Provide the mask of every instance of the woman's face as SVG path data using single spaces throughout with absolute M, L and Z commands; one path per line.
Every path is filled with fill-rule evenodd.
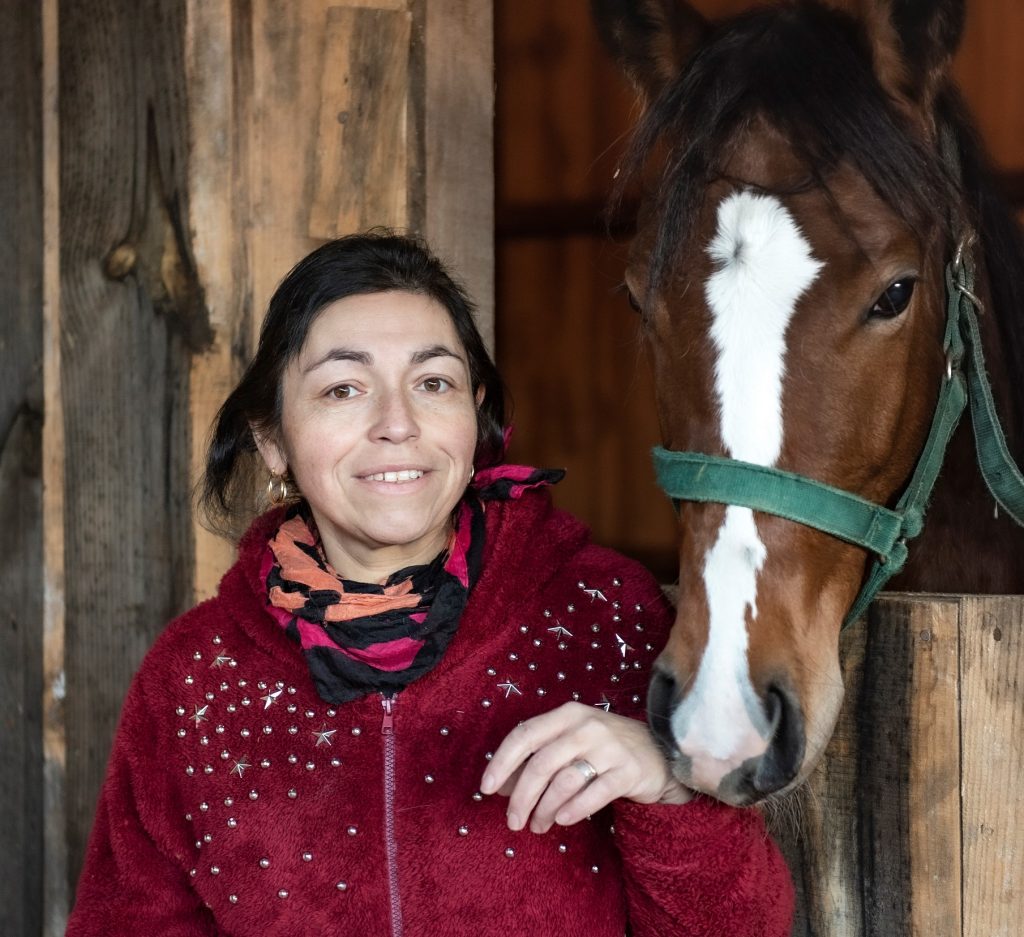
M 430 561 L 446 544 L 450 514 L 469 482 L 477 436 L 476 408 L 466 354 L 446 309 L 431 298 L 418 294 L 396 291 L 348 297 L 327 306 L 312 324 L 303 347 L 284 372 L 281 432 L 277 440 L 256 440 L 271 472 L 290 471 L 313 512 L 329 562 L 342 576 L 362 581 L 380 581 L 403 566 Z

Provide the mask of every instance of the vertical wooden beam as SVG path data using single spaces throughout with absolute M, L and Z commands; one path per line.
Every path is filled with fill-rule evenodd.
M 1024 904 L 1024 818 L 1019 806 L 1019 794 L 1024 776 L 1024 601 L 1020 597 L 970 596 L 962 598 L 964 624 L 962 647 L 962 733 L 963 771 L 960 788 L 963 800 L 964 937 L 1012 937 L 1021 933 Z
M 184 63 L 188 94 L 186 186 L 195 277 L 201 286 L 209 331 L 207 342 L 193 354 L 190 365 L 188 411 L 191 480 L 196 483 L 202 478 L 210 429 L 217 412 L 238 379 L 251 353 L 252 307 L 250 256 L 249 128 L 252 98 L 252 12 L 250 0 L 187 0 Z M 193 601 L 214 595 L 219 580 L 234 559 L 234 547 L 195 519 L 191 525 L 194 546 Z
M 0 214 L 6 235 L 0 238 L 0 317 L 4 321 L 0 339 L 0 596 L 0 753 L 0 826 L 5 847 L 0 850 L 0 934 L 39 935 L 43 916 L 43 778 L 42 771 L 43 531 L 41 477 L 42 416 L 43 166 L 43 18 L 40 4 L 0 4 L 0 176 Z
M 192 252 L 184 149 L 187 141 L 183 7 L 173 0 L 60 0 L 60 233 L 59 398 L 63 411 L 63 445 L 53 450 L 63 455 L 65 644 L 67 760 L 66 787 L 68 878 L 76 882 L 124 692 L 144 653 L 169 619 L 192 603 L 188 401 L 191 354 L 208 346 L 210 331 Z
M 895 934 L 928 937 L 962 937 L 959 791 L 959 608 L 955 599 L 912 596 L 885 596 L 872 606 L 867 620 L 854 625 L 842 641 L 847 694 L 835 733 L 818 771 L 811 779 L 798 829 L 783 830 L 783 838 L 801 897 L 795 934 L 835 937 L 890 937 Z
M 423 131 L 422 232 L 435 251 L 457 271 L 477 304 L 479 327 L 491 351 L 494 347 L 494 182 L 493 149 L 494 91 L 493 45 L 493 0 L 418 0 L 417 16 L 422 24 L 425 89 L 423 100 Z

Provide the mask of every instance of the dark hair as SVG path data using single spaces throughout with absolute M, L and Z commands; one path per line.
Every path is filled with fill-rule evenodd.
M 477 411 L 476 467 L 497 464 L 504 455 L 505 396 L 503 383 L 473 319 L 474 306 L 464 290 L 422 240 L 383 230 L 345 236 L 320 246 L 298 263 L 285 277 L 271 298 L 254 358 L 218 413 L 210 442 L 198 505 L 210 528 L 233 537 L 260 507 L 258 478 L 262 470 L 252 429 L 271 438 L 280 432 L 283 374 L 289 362 L 299 353 L 315 320 L 325 307 L 347 297 L 395 290 L 425 295 L 444 307 L 466 352 L 473 394 L 483 387 L 485 396 Z

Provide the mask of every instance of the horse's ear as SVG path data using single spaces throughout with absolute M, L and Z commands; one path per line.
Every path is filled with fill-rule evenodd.
M 867 18 L 868 29 L 874 44 L 879 76 L 893 95 L 914 107 L 929 111 L 939 89 L 946 80 L 951 62 L 962 36 L 965 20 L 965 0 L 860 0 Z
M 602 40 L 641 94 L 648 100 L 653 99 L 666 84 L 678 76 L 694 47 L 706 33 L 707 25 L 702 16 L 682 0 L 591 0 L 593 17 Z

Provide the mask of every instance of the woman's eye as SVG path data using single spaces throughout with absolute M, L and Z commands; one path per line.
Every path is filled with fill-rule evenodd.
M 894 282 L 876 299 L 869 312 L 869 317 L 891 319 L 903 313 L 909 304 L 913 294 L 916 280 L 908 277 Z
M 438 377 L 431 377 L 424 380 L 420 386 L 425 390 L 431 393 L 441 393 L 451 388 L 450 383 L 445 379 Z
M 344 384 L 333 387 L 330 391 L 330 395 L 336 399 L 348 399 L 356 395 L 357 391 L 352 385 Z

